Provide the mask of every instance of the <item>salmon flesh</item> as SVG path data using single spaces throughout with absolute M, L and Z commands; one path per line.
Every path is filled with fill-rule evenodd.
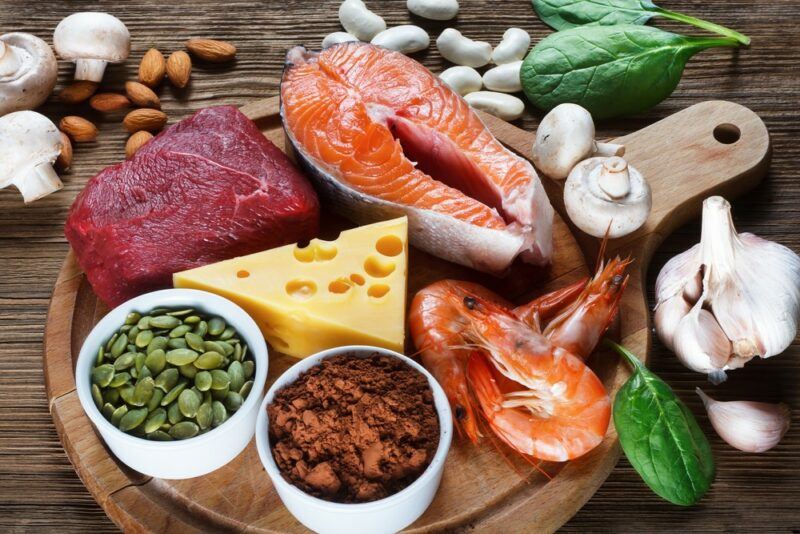
M 409 220 L 409 238 L 415 246 L 444 259 L 487 272 L 499 273 L 507 269 L 517 256 L 534 265 L 548 264 L 552 256 L 553 210 L 533 166 L 498 142 L 466 102 L 422 65 L 400 53 L 359 42 L 347 42 L 314 54 L 299 46 L 289 50 L 281 86 L 281 114 L 286 134 L 299 160 L 335 210 L 361 224 L 405 214 Z

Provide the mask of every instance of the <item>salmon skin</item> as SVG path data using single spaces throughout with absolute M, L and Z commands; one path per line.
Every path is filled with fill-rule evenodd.
M 487 272 L 500 273 L 507 269 L 517 256 L 534 265 L 546 265 L 552 257 L 552 232 L 553 210 L 533 166 L 501 145 L 465 101 L 422 65 L 400 53 L 361 42 L 347 42 L 314 54 L 300 46 L 288 50 L 281 88 L 281 115 L 286 134 L 299 160 L 334 210 L 361 224 L 407 214 L 410 240 L 415 246 L 444 259 Z

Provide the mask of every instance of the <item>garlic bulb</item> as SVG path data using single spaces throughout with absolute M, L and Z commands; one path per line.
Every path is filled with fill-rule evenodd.
M 737 234 L 730 213 L 730 204 L 721 197 L 710 197 L 703 202 L 701 242 L 670 260 L 660 272 L 656 284 L 656 330 L 660 338 L 688 368 L 708 375 L 711 381 L 717 383 L 725 379 L 724 371 L 740 367 L 755 356 L 766 358 L 783 352 L 795 338 L 800 312 L 800 257 L 788 248 L 747 233 Z
M 740 450 L 747 452 L 764 452 L 777 445 L 789 428 L 791 416 L 788 406 L 782 403 L 775 404 L 747 401 L 720 402 L 709 397 L 699 387 L 696 391 L 703 401 L 711 423 L 718 435 L 728 444 Z

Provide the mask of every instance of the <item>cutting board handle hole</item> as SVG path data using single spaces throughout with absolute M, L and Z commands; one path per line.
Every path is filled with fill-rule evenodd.
M 737 142 L 741 136 L 741 130 L 736 126 L 729 123 L 725 123 L 719 125 L 714 128 L 713 133 L 714 138 L 720 143 L 725 144 L 732 144 Z

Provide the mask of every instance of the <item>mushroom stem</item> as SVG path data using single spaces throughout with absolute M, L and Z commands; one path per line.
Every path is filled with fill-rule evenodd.
M 61 189 L 63 185 L 51 163 L 43 162 L 31 168 L 29 172 L 21 176 L 12 182 L 21 193 L 26 204 L 36 200 Z
M 13 47 L 9 46 L 4 42 L 0 40 L 0 76 L 9 76 L 14 74 L 19 69 L 20 63 L 19 59 Z
M 595 142 L 593 156 L 603 157 L 616 156 L 623 156 L 625 153 L 625 146 L 617 144 L 609 143 Z
M 613 156 L 605 159 L 599 169 L 599 175 L 597 178 L 597 183 L 599 187 L 610 199 L 614 200 L 624 198 L 630 191 L 630 177 L 627 162 L 620 157 Z
M 107 61 L 99 59 L 76 59 L 75 80 L 85 80 L 95 82 L 99 82 L 102 80 Z

